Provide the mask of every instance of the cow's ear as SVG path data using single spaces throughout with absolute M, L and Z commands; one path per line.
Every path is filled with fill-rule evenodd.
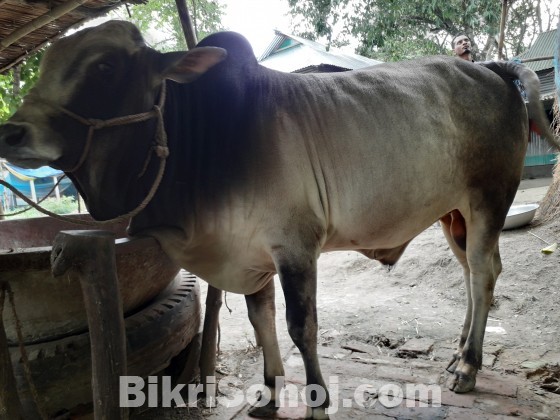
M 162 54 L 160 64 L 163 78 L 170 79 L 180 83 L 186 83 L 194 80 L 216 64 L 220 62 L 226 57 L 227 53 L 225 49 L 214 47 L 200 47 L 184 52 L 173 52 Z

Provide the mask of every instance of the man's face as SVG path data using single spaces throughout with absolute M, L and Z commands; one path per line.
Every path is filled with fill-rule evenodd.
M 455 39 L 455 43 L 454 50 L 455 54 L 460 57 L 471 52 L 471 43 L 468 37 L 463 35 L 461 35 Z

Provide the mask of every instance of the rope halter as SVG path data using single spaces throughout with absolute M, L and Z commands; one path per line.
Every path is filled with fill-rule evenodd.
M 72 169 L 64 171 L 71 173 L 76 171 L 81 167 L 88 155 L 95 131 L 110 127 L 122 126 L 145 121 L 155 118 L 158 120 L 155 138 L 155 144 L 151 150 L 155 152 L 157 156 L 164 159 L 170 154 L 167 145 L 167 136 L 164 128 L 163 115 L 163 109 L 166 97 L 166 82 L 162 84 L 159 103 L 154 106 L 152 110 L 146 112 L 103 120 L 92 118 L 85 118 L 61 106 L 50 104 L 63 113 L 82 124 L 89 127 L 85 145 L 81 155 L 75 166 Z M 146 163 L 141 173 L 138 177 L 142 176 L 145 171 Z M 45 101 L 41 97 L 40 101 Z M 150 161 L 148 157 L 146 162 Z
M 85 118 L 67 109 L 41 97 L 35 96 L 30 96 L 31 101 L 42 102 L 58 110 L 64 114 L 84 125 L 89 127 L 85 144 L 81 155 L 73 169 L 63 171 L 71 174 L 81 167 L 88 156 L 95 131 L 110 127 L 132 124 L 149 120 L 153 118 L 157 118 L 157 124 L 154 143 L 149 151 L 141 171 L 138 175 L 138 179 L 145 173 L 153 153 L 160 159 L 159 169 L 150 190 L 142 202 L 132 211 L 112 219 L 103 221 L 96 221 L 78 220 L 57 215 L 39 206 L 8 184 L 9 188 L 27 203 L 43 213 L 55 218 L 73 223 L 94 226 L 109 224 L 136 216 L 147 206 L 155 194 L 162 180 L 169 151 L 167 143 L 167 135 L 165 131 L 163 115 L 163 109 L 166 97 L 166 84 L 164 80 L 161 89 L 159 102 L 151 110 L 146 112 L 103 120 L 91 118 Z

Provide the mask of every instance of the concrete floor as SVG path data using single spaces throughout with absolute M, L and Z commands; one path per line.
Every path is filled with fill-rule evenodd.
M 534 179 L 522 180 L 518 189 L 518 191 L 514 200 L 514 204 L 536 203 L 540 202 L 545 195 L 549 187 L 552 182 L 552 178 L 540 178 Z

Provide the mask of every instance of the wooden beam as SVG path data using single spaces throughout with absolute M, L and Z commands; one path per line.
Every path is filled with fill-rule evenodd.
M 0 51 L 2 51 L 25 36 L 34 31 L 41 28 L 51 22 L 72 11 L 88 1 L 89 0 L 70 0 L 59 5 L 43 15 L 22 26 L 10 34 L 0 41 Z
M 521 63 L 533 62 L 537 61 L 541 61 L 550 60 L 554 59 L 554 56 L 543 56 L 541 57 L 530 58 L 524 59 L 520 59 Z
M 503 51 L 505 31 L 508 9 L 508 0 L 502 0 L 502 11 L 500 25 L 500 34 L 498 44 L 498 60 L 502 60 L 503 58 Z
M 197 39 L 196 35 L 190 14 L 187 7 L 186 0 L 175 0 L 180 20 L 183 30 L 187 45 L 189 50 L 195 47 L 197 43 Z

